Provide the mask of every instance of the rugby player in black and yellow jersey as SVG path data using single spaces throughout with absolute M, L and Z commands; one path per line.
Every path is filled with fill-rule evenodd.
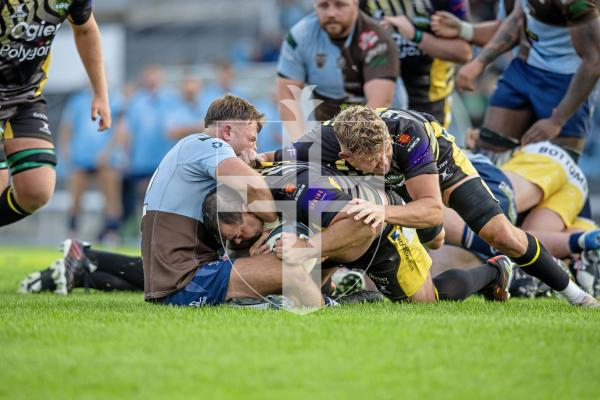
M 99 131 L 110 128 L 111 120 L 107 86 L 104 69 L 99 30 L 92 14 L 92 0 L 0 0 L 0 227 L 19 221 L 43 206 L 53 194 L 56 178 L 54 169 L 56 161 L 52 134 L 49 127 L 46 102 L 41 95 L 48 76 L 52 40 L 66 19 L 70 22 L 79 54 L 87 72 L 94 94 L 91 106 L 91 116 L 94 120 L 100 115 Z M 12 182 L 9 186 L 9 173 Z
M 401 191 L 410 201 L 405 205 L 383 206 L 360 200 L 347 212 L 357 213 L 356 217 L 376 226 L 384 222 L 404 227 L 430 228 L 442 224 L 443 204 L 453 209 L 464 219 L 468 226 L 490 245 L 509 257 L 526 272 L 538 278 L 553 289 L 563 294 L 571 304 L 600 307 L 599 303 L 573 283 L 548 252 L 537 239 L 512 225 L 506 217 L 466 156 L 454 143 L 454 137 L 429 115 L 408 111 L 385 109 L 375 111 L 363 106 L 352 106 L 340 113 L 333 122 L 324 123 L 317 133 L 313 132 L 279 152 L 259 156 L 261 160 L 284 158 L 319 162 L 348 169 L 345 161 L 362 172 L 386 176 L 386 185 Z M 440 230 L 435 241 L 430 236 L 423 242 L 434 241 L 438 245 L 444 232 Z
M 408 0 L 360 0 L 361 8 L 367 12 L 375 19 L 381 21 L 383 27 L 390 28 L 394 39 L 398 47 L 401 64 L 401 77 L 407 90 L 409 108 L 432 115 L 445 127 L 450 126 L 450 96 L 454 88 L 454 63 L 467 63 L 471 56 L 471 50 L 467 41 L 459 37 L 451 38 L 437 37 L 432 30 L 431 19 L 435 12 L 444 11 L 461 20 L 467 19 L 468 4 L 467 0 L 430 0 L 426 1 Z

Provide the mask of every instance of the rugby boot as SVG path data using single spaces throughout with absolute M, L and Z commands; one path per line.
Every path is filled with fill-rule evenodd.
M 491 301 L 507 302 L 510 296 L 509 289 L 509 284 L 511 280 L 513 264 L 509 258 L 505 256 L 501 255 L 494 257 L 487 260 L 487 264 L 495 268 L 499 271 L 499 276 L 495 283 L 494 283 L 481 292 L 486 300 Z

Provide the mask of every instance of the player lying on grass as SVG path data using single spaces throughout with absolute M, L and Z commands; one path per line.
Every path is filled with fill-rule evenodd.
M 290 258 L 292 262 L 301 263 L 307 258 L 329 257 L 323 266 L 323 276 L 329 276 L 326 270 L 341 264 L 351 267 L 362 267 L 383 294 L 395 301 L 410 299 L 417 302 L 429 302 L 438 300 L 461 300 L 477 292 L 482 292 L 488 300 L 507 300 L 506 287 L 510 276 L 511 264 L 506 257 L 498 257 L 491 260 L 485 265 L 467 270 L 450 270 L 432 279 L 430 274 L 431 260 L 419 240 L 414 230 L 384 223 L 377 233 L 377 241 L 370 230 L 367 235 L 361 233 L 366 225 L 361 222 L 351 229 L 337 230 L 342 232 L 344 237 L 330 233 L 343 225 L 338 221 L 353 223 L 357 222 L 343 211 L 352 197 L 368 199 L 380 204 L 404 204 L 399 195 L 391 191 L 380 190 L 364 181 L 360 183 L 329 168 L 306 164 L 288 163 L 265 169 L 262 172 L 285 219 L 290 217 L 319 230 L 325 228 L 320 235 L 314 236 L 301 246 L 300 252 L 286 248 L 280 256 Z M 228 240 L 239 248 L 254 242 L 250 249 L 250 254 L 268 253 L 270 249 L 265 245 L 266 235 L 259 236 L 264 224 L 250 211 L 236 192 L 221 190 L 210 192 L 203 205 L 204 220 L 207 230 Z M 32 275 L 23 282 L 23 291 L 39 291 L 40 286 L 35 279 L 46 275 L 46 283 L 43 288 L 50 289 L 51 268 L 36 275 Z M 97 251 L 86 249 L 90 260 L 100 260 Z M 123 257 L 123 267 L 131 268 L 131 260 Z M 97 271 L 114 270 L 114 265 L 105 269 L 102 265 L 97 265 Z M 76 286 L 86 284 L 82 272 Z M 352 237 L 352 242 L 333 245 L 328 242 L 332 238 L 337 244 L 346 241 Z M 69 256 L 67 252 L 63 264 L 69 265 Z M 337 254 L 324 248 L 338 248 Z M 78 263 L 84 265 L 89 262 L 84 260 Z
M 506 170 L 497 167 L 485 156 L 478 154 L 469 154 L 469 159 L 493 194 L 507 218 L 516 224 L 518 215 L 522 227 L 539 238 L 554 256 L 563 260 L 578 284 L 590 294 L 594 294 L 600 273 L 597 254 L 600 247 L 599 239 L 600 231 L 591 219 L 589 207 L 585 207 L 584 200 L 587 195 L 587 185 L 583 174 L 566 152 L 557 146 L 546 142 L 542 142 L 525 146 L 510 159 L 506 165 Z M 480 259 L 494 256 L 499 253 L 478 237 L 453 210 L 445 208 L 444 213 L 444 225 L 447 243 L 468 249 L 478 256 L 472 258 L 460 253 L 455 249 L 444 248 L 434 254 L 433 259 L 441 258 L 447 266 L 466 266 L 478 264 Z M 540 292 L 548 292 L 538 280 L 527 276 L 516 270 L 510 289 L 511 295 L 533 296 Z
M 522 147 L 501 168 L 495 167 L 488 158 L 480 154 L 469 155 L 470 160 L 499 203 L 505 215 L 515 224 L 518 220 L 521 228 L 538 237 L 555 258 L 564 258 L 589 250 L 600 250 L 600 232 L 591 219 L 589 207 L 585 207 L 588 196 L 587 180 L 581 170 L 567 152 L 556 145 L 546 142 L 539 142 Z M 490 257 L 499 253 L 474 233 L 452 209 L 444 209 L 444 226 L 446 233 L 446 241 L 450 244 L 461 245 L 466 248 Z
M 527 273 L 536 277 L 566 297 L 571 304 L 600 307 L 599 303 L 571 281 L 550 254 L 536 238 L 511 224 L 485 186 L 464 153 L 455 145 L 453 137 L 428 115 L 409 111 L 387 109 L 374 111 L 366 107 L 352 106 L 338 114 L 334 122 L 326 122 L 318 129 L 302 137 L 298 141 L 279 152 L 258 156 L 263 161 L 285 159 L 308 161 L 313 157 L 318 157 L 316 161 L 350 171 L 344 160 L 359 171 L 385 176 L 387 186 L 404 193 L 410 201 L 405 205 L 384 206 L 361 200 L 349 210 L 366 223 L 377 225 L 382 222 L 406 227 L 425 228 L 441 226 L 443 219 L 443 205 L 454 209 L 472 230 L 490 245 L 508 256 Z M 423 242 L 441 242 L 443 230 L 435 238 L 429 237 Z

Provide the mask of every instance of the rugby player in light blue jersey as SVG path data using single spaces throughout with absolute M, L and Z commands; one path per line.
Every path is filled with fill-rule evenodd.
M 466 89 L 474 90 L 476 78 L 483 72 L 484 68 L 504 52 L 519 44 L 519 52 L 501 77 L 490 102 L 477 146 L 491 155 L 513 149 L 520 143 L 525 144 L 545 140 L 550 140 L 573 153 L 576 158 L 583 148 L 590 123 L 591 101 L 590 95 L 600 74 L 600 23 L 596 2 L 592 0 L 520 0 L 515 3 L 513 10 L 478 56 L 458 71 L 457 86 Z M 501 163 L 506 157 L 495 156 Z

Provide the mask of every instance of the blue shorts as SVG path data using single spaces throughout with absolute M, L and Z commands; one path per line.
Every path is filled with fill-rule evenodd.
M 162 303 L 172 305 L 183 306 L 200 307 L 206 305 L 216 305 L 224 303 L 228 287 L 231 271 L 233 267 L 234 260 L 210 262 L 198 268 L 192 280 L 182 289 L 162 299 Z
M 547 71 L 531 66 L 516 57 L 501 76 L 489 102 L 491 106 L 517 110 L 529 108 L 533 111 L 537 120 L 550 117 L 554 109 L 565 96 L 573 75 L 567 74 L 560 74 Z M 561 137 L 567 137 L 584 138 L 590 129 L 591 119 L 591 95 L 567 122 L 563 127 L 559 135 Z

